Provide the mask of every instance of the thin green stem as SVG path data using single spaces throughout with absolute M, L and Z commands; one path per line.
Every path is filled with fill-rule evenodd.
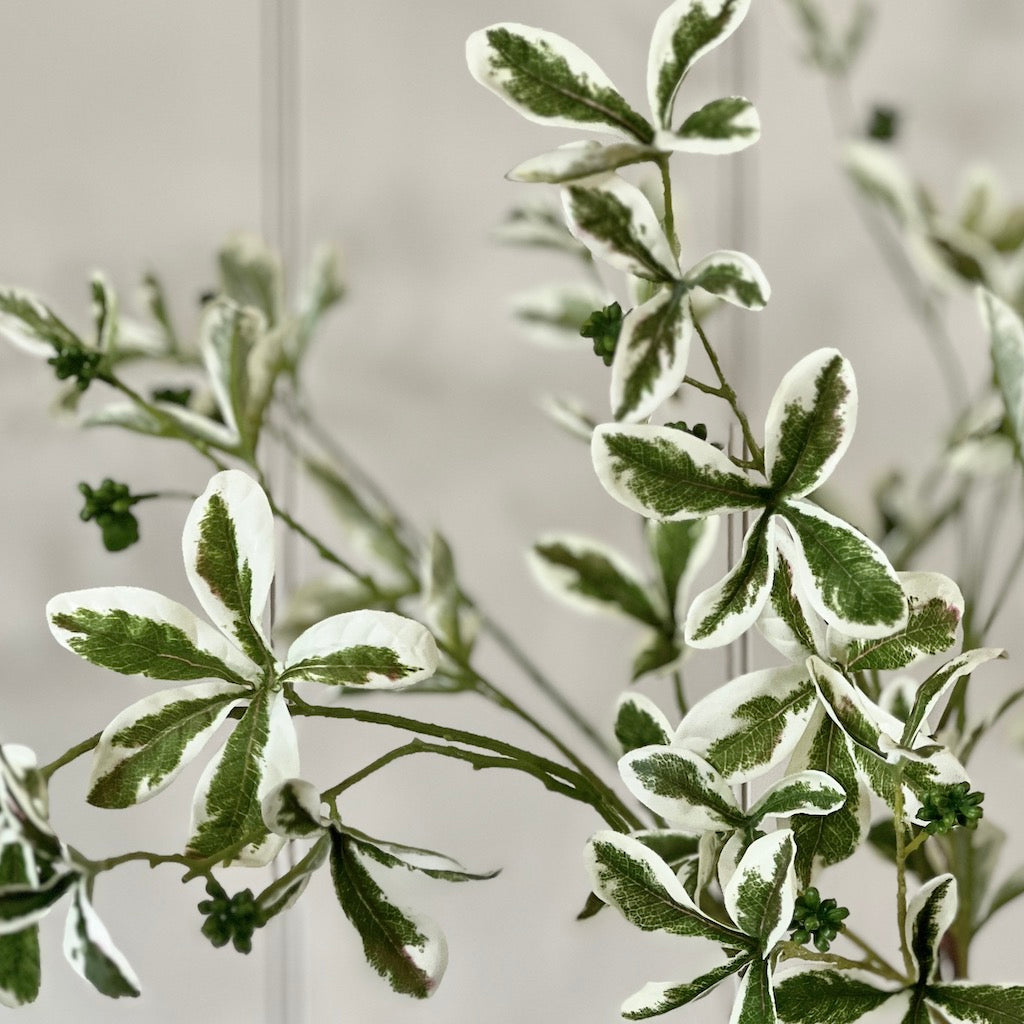
M 840 934 L 866 954 L 868 960 L 872 961 L 876 966 L 877 971 L 894 980 L 905 980 L 901 974 L 890 964 L 888 960 L 879 953 L 865 940 L 858 934 L 845 925 Z
M 903 785 L 903 764 L 902 759 L 896 772 L 895 783 L 894 818 L 896 849 L 897 887 L 897 924 L 901 951 L 907 976 L 911 976 L 914 971 L 914 961 L 906 937 L 907 907 L 906 858 L 905 815 Z
M 685 717 L 688 711 L 688 703 L 686 698 L 683 678 L 681 670 L 677 668 L 672 671 L 672 680 L 673 692 L 680 717 Z
M 781 960 L 798 959 L 812 962 L 829 964 L 838 968 L 846 970 L 866 970 L 876 974 L 886 974 L 870 959 L 855 961 L 837 954 L 816 952 L 790 941 L 781 941 L 779 945 L 780 949 L 780 956 Z
M 749 420 L 739 404 L 736 392 L 726 380 L 717 355 L 710 343 L 700 322 L 694 316 L 694 325 L 705 351 L 719 381 L 720 397 L 729 404 L 740 427 L 748 450 L 759 471 L 764 472 L 765 466 L 763 449 L 758 445 L 750 426 Z
M 927 840 L 932 835 L 925 830 L 920 832 L 917 836 L 906 845 L 903 852 L 905 858 L 908 858 L 922 846 Z
M 293 716 L 347 719 L 386 726 L 490 751 L 514 759 L 543 771 L 576 787 L 579 792 L 587 795 L 587 802 L 596 809 L 610 826 L 622 832 L 641 827 L 641 823 L 628 809 L 620 810 L 621 802 L 602 782 L 595 783 L 581 772 L 559 764 L 544 757 L 502 741 L 449 726 L 444 726 L 396 715 L 349 707 L 332 707 L 308 704 L 289 689 L 290 710 Z
M 98 732 L 92 736 L 71 748 L 59 757 L 41 768 L 39 773 L 48 781 L 58 770 L 94 749 L 98 744 L 102 734 Z

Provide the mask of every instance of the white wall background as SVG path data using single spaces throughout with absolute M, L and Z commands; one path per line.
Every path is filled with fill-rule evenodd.
M 561 0 L 450 0 L 442 5 L 305 2 L 301 2 L 300 240 L 334 239 L 346 250 L 351 299 L 329 320 L 310 375 L 317 407 L 421 524 L 440 526 L 454 541 L 466 582 L 604 728 L 627 677 L 632 631 L 576 618 L 537 594 L 521 556 L 533 537 L 551 527 L 588 532 L 636 551 L 635 523 L 595 483 L 584 448 L 556 431 L 534 408 L 539 393 L 573 391 L 603 411 L 604 368 L 588 354 L 548 354 L 525 345 L 505 312 L 509 294 L 564 273 L 562 264 L 493 246 L 487 232 L 530 189 L 503 181 L 507 168 L 570 137 L 526 122 L 473 83 L 463 65 L 463 41 L 472 30 L 502 19 L 540 25 L 567 35 L 598 59 L 627 95 L 642 103 L 646 43 L 661 2 L 582 4 Z M 212 252 L 227 232 L 260 224 L 260 4 L 253 0 L 150 2 L 0 4 L 0 279 L 37 290 L 73 322 L 86 322 L 88 271 L 102 266 L 127 297 L 144 268 L 158 268 L 171 288 L 179 324 L 193 321 L 197 294 L 213 279 Z M 504 867 L 497 881 L 462 887 L 412 881 L 408 899 L 446 925 L 452 961 L 441 991 L 426 1005 L 397 998 L 363 963 L 358 943 L 322 877 L 306 895 L 288 946 L 292 982 L 309 988 L 289 1021 L 430 1022 L 616 1021 L 619 1002 L 648 979 L 689 975 L 707 956 L 699 945 L 638 934 L 609 913 L 579 926 L 572 920 L 587 890 L 579 862 L 582 842 L 599 824 L 586 809 L 560 802 L 529 780 L 471 774 L 460 765 L 423 763 L 394 768 L 349 795 L 348 817 L 369 832 L 446 849 L 474 868 Z M 687 210 L 686 252 L 745 246 L 765 267 L 774 299 L 729 358 L 757 422 L 782 371 L 811 348 L 836 344 L 855 362 L 863 403 L 858 436 L 837 478 L 857 516 L 867 514 L 871 485 L 889 465 L 921 462 L 944 419 L 940 382 L 917 327 L 874 254 L 834 164 L 835 148 L 821 79 L 799 63 L 796 31 L 785 5 L 760 2 L 746 27 L 747 85 L 763 116 L 764 140 L 745 157 L 676 161 Z M 46 413 L 56 389 L 44 366 L 0 348 L 0 472 L 3 482 L 1 739 L 30 743 L 45 761 L 108 722 L 144 685 L 79 663 L 51 641 L 41 609 L 57 591 L 123 581 L 189 599 L 177 551 L 185 504 L 142 507 L 144 542 L 123 555 L 104 555 L 95 527 L 77 524 L 77 480 L 126 479 L 138 490 L 169 486 L 200 491 L 208 471 L 195 457 L 113 432 L 80 433 Z M 903 153 L 946 202 L 970 159 L 986 157 L 1019 195 L 1024 145 L 1020 124 L 1024 7 L 1012 0 L 909 0 L 886 8 L 854 84 L 857 103 L 891 102 L 905 112 Z M 101 881 L 96 896 L 105 921 L 145 983 L 141 1001 L 113 1003 L 100 999 L 62 962 L 60 913 L 44 922 L 44 993 L 24 1021 L 277 1021 L 281 978 L 272 961 L 281 941 L 260 933 L 251 957 L 211 949 L 198 933 L 200 886 L 182 893 L 174 870 L 133 867 Z M 181 845 L 187 827 L 188 779 L 143 808 L 116 814 L 84 807 L 85 765 L 58 774 L 53 817 L 63 835 L 89 855 Z M 393 737 L 341 723 L 304 729 L 304 774 L 326 787 L 393 743 Z M 1024 762 L 1016 747 L 976 760 L 975 785 L 989 792 L 988 813 L 1013 833 L 1004 871 L 1021 859 L 1014 793 Z M 454 702 L 409 696 L 398 708 L 534 744 L 526 733 L 468 697 Z M 877 898 L 876 934 L 891 937 L 889 877 L 867 855 L 828 884 L 840 898 Z M 1024 981 L 1007 914 L 978 944 L 978 978 Z M 738 160 L 756 183 L 752 237 L 730 237 L 723 193 Z M 985 344 L 967 295 L 949 302 L 955 337 L 973 380 L 983 379 Z M 694 92 L 737 89 L 726 46 L 695 74 Z M 499 655 L 487 664 L 533 710 L 549 712 Z M 982 682 L 999 693 L 1015 681 L 1019 657 Z M 1019 606 L 993 638 L 1015 647 Z M 332 522 L 307 493 L 306 514 L 326 533 Z M 709 1001 L 680 1019 L 715 1019 L 724 1003 Z M 297 577 L 319 571 L 303 552 Z M 724 318 L 714 326 L 725 339 L 738 322 Z M 941 552 L 926 567 L 953 571 Z

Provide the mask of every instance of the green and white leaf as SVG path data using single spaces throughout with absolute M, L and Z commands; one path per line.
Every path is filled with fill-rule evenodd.
M 554 424 L 571 436 L 589 443 L 597 421 L 580 401 L 572 396 L 545 395 L 541 397 L 538 403 L 540 409 Z
M 716 515 L 705 519 L 670 521 L 646 520 L 647 539 L 653 556 L 660 570 L 665 600 L 675 622 L 682 622 L 685 618 L 688 593 L 693 580 L 710 558 L 717 539 L 720 521 Z
M 180 681 L 215 678 L 236 684 L 258 677 L 258 667 L 222 635 L 183 606 L 153 591 L 131 587 L 105 587 L 59 594 L 48 602 L 46 612 L 51 632 L 61 645 L 96 665 L 128 675 L 140 674 L 151 678 Z
M 280 679 L 290 681 L 303 680 L 338 686 L 355 686 L 373 689 L 402 689 L 433 675 L 438 666 L 438 650 L 434 638 L 422 624 L 394 613 L 374 610 L 362 610 L 333 616 L 309 628 L 295 640 L 289 649 Z
M 640 189 L 616 175 L 611 173 L 583 184 L 568 185 L 563 190 L 563 206 L 569 230 L 597 257 L 616 269 L 650 281 L 671 282 L 679 277 L 678 265 L 668 239 L 650 202 Z
M 926 882 L 908 902 L 905 933 L 907 944 L 917 963 L 919 984 L 928 984 L 936 977 L 939 966 L 939 944 L 956 917 L 958 904 L 956 878 L 950 874 L 943 874 Z
M 852 640 L 833 629 L 829 634 L 829 653 L 850 671 L 873 670 L 892 670 L 907 667 L 927 657 L 943 652 L 954 644 L 964 609 L 964 599 L 957 584 L 944 574 L 932 572 L 905 572 L 897 574 L 907 600 L 909 613 L 906 625 L 889 636 L 870 641 Z
M 750 0 L 677 0 L 662 13 L 656 23 L 649 49 L 647 71 L 647 96 L 657 124 L 663 128 L 670 128 L 675 97 L 682 82 L 695 62 L 727 39 L 743 20 L 750 8 Z
M 764 957 L 785 934 L 792 919 L 796 896 L 796 885 L 794 869 L 795 844 L 792 832 L 788 829 L 772 833 L 754 841 L 747 849 L 723 891 L 724 904 L 730 916 L 744 934 L 757 938 Z
M 585 857 L 594 892 L 606 903 L 618 909 L 630 923 L 645 931 L 663 931 L 676 935 L 701 937 L 742 949 L 746 944 L 744 937 L 728 927 L 706 916 L 694 903 L 671 868 L 656 854 L 637 839 L 613 831 L 601 831 L 591 837 L 587 844 Z
M 433 994 L 440 982 L 447 965 L 447 946 L 443 935 L 433 922 L 412 913 L 393 901 L 370 874 L 361 855 L 350 837 L 336 830 L 331 830 L 331 871 L 337 898 L 346 916 L 360 935 L 367 961 L 397 992 L 423 999 Z
M 61 869 L 36 884 L 7 884 L 0 888 L 0 937 L 20 932 L 38 923 L 64 895 L 67 891 L 77 884 L 80 878 L 78 873 L 61 865 Z
M 826 348 L 813 352 L 799 361 L 784 377 L 774 395 L 766 418 L 765 457 L 768 478 L 775 494 L 800 497 L 816 489 L 829 477 L 849 446 L 855 429 L 858 403 L 856 383 L 851 364 L 837 350 Z
M 685 377 L 693 331 L 693 324 L 685 289 L 678 285 L 662 289 L 646 302 L 630 311 L 624 320 L 611 367 L 610 402 L 615 420 L 639 421 L 646 419 L 656 409 L 679 390 Z
M 979 288 L 976 293 L 980 309 L 990 340 L 990 348 L 997 386 L 1004 402 L 1007 418 L 1018 455 L 1024 452 L 1024 326 L 1019 315 L 1004 301 L 985 289 Z
M 683 746 L 697 753 L 712 765 L 729 785 L 737 785 L 765 774 L 788 757 L 805 731 L 816 704 L 815 690 L 807 669 L 801 665 L 757 671 L 740 676 L 719 687 L 693 705 L 676 730 L 672 741 L 674 746 Z
M 812 656 L 808 661 L 808 667 L 827 713 L 853 743 L 879 757 L 885 758 L 896 749 L 895 735 L 902 731 L 903 723 L 876 705 L 835 668 L 816 656 Z
M 64 939 L 64 953 L 68 961 L 78 974 L 93 985 L 100 993 L 111 998 L 136 997 L 141 994 L 138 978 L 123 955 L 114 944 L 107 929 L 96 913 L 88 899 L 83 884 L 75 888 L 72 904 L 67 917 Z
M 858 639 L 875 639 L 889 635 L 906 624 L 908 617 L 907 602 L 894 569 L 879 547 L 844 521 L 808 501 L 792 500 L 784 503 L 780 515 L 791 529 L 793 544 L 795 583 L 805 591 L 808 602 L 829 624 Z
M 758 509 L 764 504 L 766 493 L 735 467 L 724 453 L 707 442 L 677 429 L 646 424 L 603 424 L 595 429 L 592 442 L 592 458 L 598 478 L 610 495 L 628 508 L 649 518 L 676 520 L 702 518 L 723 512 Z
M 274 327 L 279 321 L 283 304 L 283 275 L 279 257 L 259 236 L 250 233 L 242 232 L 231 237 L 219 250 L 218 257 L 222 292 L 239 307 L 249 307 L 259 311 L 267 325 Z
M 148 436 L 194 438 L 221 450 L 234 451 L 240 441 L 236 431 L 192 410 L 170 403 L 157 401 L 152 403 L 152 410 L 142 408 L 131 402 L 109 404 L 87 415 L 82 422 L 86 426 L 109 426 L 118 427 Z
M 824 772 L 812 770 L 787 775 L 770 786 L 751 809 L 749 813 L 751 820 L 760 821 L 767 817 L 788 818 L 795 815 L 812 816 L 824 816 L 832 813 L 842 807 L 846 800 L 846 791 L 841 785 Z
M 282 846 L 284 838 L 270 834 L 262 818 L 261 806 L 264 798 L 284 780 L 299 776 L 299 761 L 295 730 L 282 691 L 261 690 L 255 695 L 224 746 L 203 772 L 193 800 L 188 851 L 195 856 L 209 857 L 223 853 L 234 862 L 249 866 L 261 866 L 270 862 Z
M 466 56 L 470 72 L 476 80 L 530 120 L 555 126 L 623 132 L 646 144 L 651 141 L 653 130 L 647 121 L 631 108 L 602 69 L 577 46 L 555 33 L 515 23 L 499 23 L 473 33 L 466 42 Z
M 900 226 L 911 231 L 922 231 L 925 226 L 926 216 L 916 187 L 908 175 L 902 163 L 894 156 L 890 147 L 876 141 L 860 140 L 847 144 L 842 155 L 842 162 L 848 175 L 866 197 L 886 208 Z
M 655 132 L 654 146 L 659 150 L 711 155 L 723 155 L 738 152 L 756 143 L 761 135 L 760 117 L 754 105 L 745 97 L 731 96 L 711 101 L 687 117 L 677 131 L 662 129 Z
M 672 728 L 666 716 L 650 698 L 639 692 L 628 691 L 620 695 L 617 704 L 614 732 L 624 754 L 642 747 L 658 745 L 668 746 L 672 739 Z
M 845 734 L 819 705 L 788 766 L 787 772 L 797 773 L 809 770 L 823 772 L 844 789 L 847 798 L 841 807 L 826 815 L 796 815 L 791 822 L 797 847 L 794 867 L 803 888 L 810 885 L 817 871 L 842 862 L 854 854 L 867 834 L 870 823 L 870 796 L 860 777 Z
M 970 675 L 980 665 L 991 660 L 1006 657 L 1006 651 L 999 648 L 982 648 L 965 652 L 947 662 L 926 679 L 918 689 L 910 715 L 906 722 L 900 742 L 904 746 L 914 746 L 921 727 L 944 694 L 959 680 Z
M 592 139 L 568 144 L 523 162 L 507 173 L 506 177 L 515 182 L 561 184 L 612 171 L 624 166 L 655 159 L 658 155 L 658 150 L 650 146 L 624 142 L 608 144 L 602 144 Z
M 738 806 L 729 785 L 707 761 L 692 751 L 682 747 L 665 747 L 653 745 L 629 752 L 620 759 L 619 768 L 624 784 L 633 795 L 672 826 L 697 832 L 712 831 L 728 831 L 745 824 L 745 816 Z
M 751 257 L 742 252 L 727 250 L 719 250 L 709 254 L 690 267 L 683 280 L 688 288 L 699 288 L 734 305 L 750 310 L 762 310 L 770 298 L 771 288 L 760 266 Z
M 262 802 L 261 811 L 264 823 L 271 832 L 293 840 L 307 838 L 322 831 L 327 825 L 322 816 L 319 791 L 308 781 L 293 778 L 285 781 L 269 792 Z
M 655 607 L 638 571 L 623 556 L 603 543 L 587 538 L 565 534 L 548 534 L 537 541 L 530 550 L 528 561 L 536 580 L 546 592 L 576 609 L 592 614 L 596 612 L 624 615 L 660 630 L 665 626 L 665 615 Z
M 776 517 L 766 512 L 754 519 L 746 534 L 736 566 L 721 580 L 696 596 L 687 614 L 684 631 L 685 641 L 689 646 L 703 649 L 722 646 L 735 640 L 754 624 L 768 602 L 774 578 L 777 560 Z
M 650 982 L 621 1005 L 620 1013 L 626 1020 L 642 1020 L 668 1012 L 702 998 L 723 981 L 736 973 L 752 961 L 750 955 L 743 953 L 714 968 L 690 982 Z
M 801 589 L 794 586 L 794 575 L 787 553 L 786 537 L 777 536 L 778 546 L 777 562 L 769 600 L 756 623 L 759 632 L 771 646 L 790 661 L 804 664 L 808 655 L 826 651 L 826 630 L 820 617 L 809 606 Z
M 735 998 L 729 1024 L 775 1024 L 777 1017 L 771 965 L 767 959 L 755 959 L 742 979 Z
M 31 355 L 47 359 L 66 346 L 85 346 L 81 339 L 35 295 L 26 289 L 9 287 L 0 287 L 0 331 L 12 344 Z
M 878 988 L 878 977 L 865 971 L 841 971 L 808 967 L 786 976 L 775 984 L 775 993 L 779 1019 L 787 1024 L 803 1024 L 812 1020 L 817 1024 L 852 1024 L 866 1014 L 878 1008 L 894 995 L 894 991 Z
M 239 470 L 226 470 L 215 475 L 192 507 L 185 523 L 182 543 L 186 573 L 195 594 L 214 624 L 227 636 L 233 638 L 252 660 L 263 666 L 271 656 L 269 645 L 261 625 L 274 573 L 274 518 L 267 497 L 255 480 Z
M 205 682 L 189 686 L 161 691 L 145 698 L 119 713 L 103 732 L 94 756 L 87 800 L 96 807 L 123 808 L 145 801 L 165 789 L 202 750 L 239 700 L 249 697 L 252 691 L 247 687 L 225 682 Z
M 520 294 L 512 299 L 512 311 L 528 339 L 542 346 L 575 351 L 585 351 L 588 345 L 579 332 L 584 323 L 595 310 L 603 308 L 612 301 L 608 292 L 586 281 L 577 281 L 542 286 Z
M 0 1005 L 13 1008 L 33 1002 L 38 996 L 41 980 L 40 956 L 38 926 L 31 925 L 26 928 L 0 935 Z M 31 880 L 24 850 L 21 845 L 12 843 L 0 848 L 0 892 L 8 885 L 31 885 Z
M 470 872 L 454 858 L 439 852 L 392 841 L 379 840 L 348 826 L 338 825 L 334 827 L 352 838 L 358 852 L 367 858 L 390 869 L 403 869 L 422 873 L 432 878 L 456 883 L 492 879 L 499 874 L 499 870 L 480 873 Z
M 295 348 L 291 358 L 296 362 L 300 361 L 317 327 L 325 314 L 344 298 L 346 290 L 342 267 L 342 254 L 333 243 L 320 243 L 314 249 L 305 273 L 298 300 L 299 318 L 295 338 Z
M 945 1018 L 953 1024 L 1017 1024 L 1024 1019 L 1024 986 L 996 985 L 977 985 L 966 983 L 943 983 L 930 985 L 927 990 L 927 1000 L 940 1010 Z
M 560 206 L 539 202 L 523 203 L 510 210 L 505 219 L 491 232 L 494 239 L 500 243 L 555 250 L 581 259 L 586 263 L 592 262 L 589 250 L 573 237 L 565 225 Z
M 679 662 L 684 652 L 677 643 L 675 635 L 660 631 L 648 631 L 632 661 L 631 670 L 631 681 L 635 682 L 645 675 L 661 671 Z
M 116 293 L 105 274 L 96 270 L 90 277 L 90 290 L 92 301 L 92 309 L 95 332 L 95 347 L 98 351 L 114 355 L 118 340 L 119 330 L 119 306 Z

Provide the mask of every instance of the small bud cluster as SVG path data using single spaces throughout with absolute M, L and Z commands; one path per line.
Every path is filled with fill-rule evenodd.
M 828 952 L 831 943 L 843 928 L 843 922 L 850 912 L 847 908 L 838 906 L 837 901 L 831 897 L 822 901 L 819 891 L 813 887 L 808 887 L 796 900 L 793 919 L 790 925 L 793 941 L 801 945 L 813 940 L 814 946 L 821 952 Z
M 155 388 L 150 392 L 150 396 L 153 401 L 160 401 L 185 407 L 188 406 L 193 394 L 193 388 L 185 386 L 180 388 L 168 387 Z
M 95 520 L 101 531 L 105 548 L 109 551 L 122 551 L 139 540 L 139 523 L 130 509 L 140 498 L 131 494 L 128 485 L 106 478 L 96 490 L 83 482 L 78 485 L 85 501 L 79 517 L 84 521 Z
M 68 344 L 59 348 L 56 354 L 46 362 L 53 367 L 56 377 L 61 380 L 75 378 L 76 388 L 84 392 L 99 374 L 103 358 L 102 354 L 79 345 Z
M 872 110 L 867 128 L 867 133 L 869 137 L 878 141 L 887 142 L 893 142 L 898 134 L 899 122 L 899 113 L 894 107 L 883 105 L 877 105 Z
M 611 366 L 621 330 L 623 317 L 622 310 L 617 301 L 602 309 L 594 311 L 582 325 L 579 332 L 581 336 L 593 340 L 594 353 L 602 359 L 606 366 Z
M 684 421 L 675 421 L 664 424 L 667 427 L 678 430 L 691 435 L 706 442 L 708 435 L 707 425 L 703 423 L 696 423 L 691 427 Z
M 985 794 L 981 792 L 969 792 L 970 786 L 967 781 L 951 786 L 933 789 L 926 794 L 918 818 L 929 822 L 925 830 L 932 835 L 943 834 L 957 827 L 976 828 L 984 813 L 982 802 Z
M 238 952 L 248 954 L 251 950 L 254 931 L 265 923 L 264 916 L 250 889 L 245 889 L 229 897 L 223 888 L 211 877 L 207 882 L 206 891 L 211 898 L 200 902 L 197 909 L 206 917 L 201 929 L 204 936 L 216 947 L 222 947 L 230 941 Z

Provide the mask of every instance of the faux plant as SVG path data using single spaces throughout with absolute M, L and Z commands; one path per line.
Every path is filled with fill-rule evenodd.
M 519 304 L 528 327 L 573 337 L 608 367 L 609 409 L 596 416 L 563 399 L 550 406 L 556 420 L 589 443 L 592 466 L 607 495 L 638 516 L 651 561 L 641 570 L 602 540 L 549 532 L 529 555 L 541 586 L 578 610 L 617 613 L 642 630 L 631 686 L 615 707 L 613 764 L 595 766 L 479 666 L 478 639 L 499 644 L 584 737 L 605 741 L 464 588 L 449 541 L 420 531 L 325 433 L 304 400 L 303 368 L 321 316 L 345 294 L 332 251 L 319 249 L 295 308 L 286 303 L 279 259 L 256 238 L 233 238 L 218 254 L 220 286 L 205 304 L 194 342 L 176 331 L 158 278 L 146 277 L 150 323 L 125 318 L 105 277 L 92 279 L 93 331 L 79 334 L 42 299 L 19 288 L 0 289 L 0 330 L 13 345 L 46 361 L 84 424 L 132 431 L 149 444 L 185 445 L 208 463 L 213 475 L 185 518 L 181 550 L 198 612 L 146 588 L 119 585 L 57 594 L 45 611 L 55 641 L 101 670 L 174 684 L 135 700 L 106 726 L 45 764 L 15 741 L 0 747 L 0 1001 L 15 1007 L 35 1000 L 41 981 L 38 922 L 60 902 L 68 907 L 64 952 L 73 968 L 107 997 L 138 996 L 141 983 L 94 908 L 112 888 L 106 875 L 131 861 L 181 871 L 200 931 L 214 945 L 250 952 L 261 928 L 297 903 L 316 871 L 329 872 L 340 908 L 360 937 L 368 964 L 400 994 L 429 997 L 443 977 L 448 951 L 440 929 L 392 895 L 388 882 L 399 869 L 450 882 L 489 879 L 444 854 L 369 835 L 350 819 L 345 793 L 397 760 L 427 754 L 525 774 L 595 813 L 581 878 L 582 920 L 613 907 L 637 933 L 659 931 L 681 938 L 679 977 L 645 984 L 620 1007 L 631 1021 L 682 1008 L 723 984 L 734 994 L 731 1024 L 846 1024 L 887 1005 L 906 1023 L 1014 1024 L 1024 1020 L 1024 984 L 969 978 L 969 946 L 991 916 L 1024 892 L 1020 870 L 994 888 L 992 864 L 1002 834 L 967 763 L 1024 690 L 995 705 L 968 685 L 1006 652 L 986 637 L 1024 562 L 1023 547 L 993 596 L 984 586 L 990 566 L 977 568 L 963 586 L 915 560 L 936 535 L 972 525 L 972 470 L 1018 482 L 1024 457 L 1024 335 L 1019 218 L 978 197 L 952 228 L 885 149 L 899 119 L 876 110 L 870 136 L 848 148 L 845 165 L 927 303 L 921 314 L 932 328 L 942 317 L 929 274 L 942 264 L 944 286 L 977 285 L 978 327 L 991 344 L 992 385 L 951 424 L 948 445 L 922 482 L 893 477 L 877 492 L 884 532 L 873 540 L 831 504 L 859 413 L 854 361 L 827 346 L 804 355 L 779 381 L 758 430 L 718 351 L 715 308 L 723 301 L 754 314 L 770 301 L 769 281 L 754 257 L 728 248 L 682 260 L 669 161 L 678 153 L 722 158 L 758 142 L 761 124 L 751 100 L 731 95 L 691 109 L 685 83 L 691 68 L 741 29 L 751 0 L 677 0 L 655 21 L 646 70 L 648 114 L 634 109 L 593 59 L 556 33 L 507 22 L 472 34 L 466 52 L 472 76 L 528 119 L 569 132 L 598 131 L 607 139 L 575 141 L 518 165 L 511 179 L 559 188 L 561 208 L 521 207 L 502 230 L 507 240 L 561 249 L 585 266 L 589 279 Z M 93 860 L 50 822 L 48 779 L 88 756 L 88 803 L 119 811 L 160 795 L 192 760 L 205 759 L 179 851 L 134 850 Z M 475 694 L 532 729 L 541 752 L 482 732 L 369 708 L 359 695 L 372 690 Z M 355 720 L 412 737 L 347 777 L 309 781 L 300 764 L 304 719 Z M 893 961 L 829 891 L 829 870 L 853 857 L 882 857 L 891 869 Z M 84 520 L 95 520 L 111 553 L 140 542 L 139 503 L 170 497 L 108 479 L 81 487 Z M 320 486 L 341 515 L 337 537 L 316 534 L 274 495 L 267 461 L 275 447 Z M 836 83 L 848 74 L 867 29 L 866 4 L 845 32 L 832 34 L 816 3 L 794 2 L 813 62 Z M 683 665 L 758 632 L 771 652 L 762 668 L 734 673 L 696 702 L 688 697 Z M 308 544 L 334 574 L 286 595 L 274 589 L 276 524 Z M 141 365 L 188 371 L 203 383 L 145 389 L 134 382 Z M 272 878 L 231 893 L 222 868 L 275 865 Z M 698 589 L 697 579 L 731 534 L 735 554 L 725 576 Z M 686 972 L 686 939 L 718 950 L 712 969 Z M 709 401 L 723 404 L 734 426 L 721 435 L 704 424 Z M 643 688 L 668 679 L 676 706 L 667 713 Z M 103 389 L 116 403 L 85 404 Z

